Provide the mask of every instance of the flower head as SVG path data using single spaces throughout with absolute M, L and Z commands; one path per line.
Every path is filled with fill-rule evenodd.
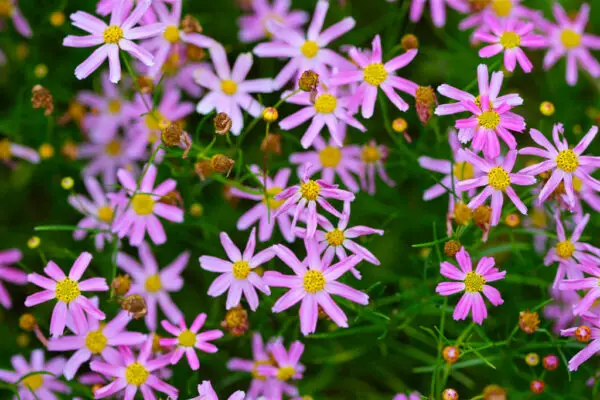
M 468 0 L 441 0 L 443 1 L 430 0 L 431 15 L 434 25 L 439 28 L 443 27 L 446 22 L 446 4 L 451 8 L 461 13 L 467 13 L 469 10 Z M 412 0 L 410 11 L 410 20 L 416 23 L 421 19 L 427 0 Z
M 480 32 L 488 32 L 490 29 L 486 22 L 486 17 L 490 16 L 502 20 L 513 19 L 517 18 L 522 19 L 527 19 L 538 18 L 538 12 L 521 5 L 522 0 L 486 0 L 482 1 L 470 1 L 471 5 L 470 15 L 463 19 L 459 25 L 459 30 L 465 30 L 475 28 L 475 31 L 471 38 L 475 42 L 475 33 Z
M 279 22 L 285 27 L 293 30 L 297 30 L 308 21 L 309 16 L 306 12 L 298 10 L 290 10 L 291 2 L 284 0 L 279 0 L 269 1 L 264 0 L 262 1 L 254 1 L 250 4 L 252 13 L 241 16 L 238 20 L 240 41 L 245 43 L 257 41 L 266 38 L 272 38 L 272 34 L 267 29 L 267 21 L 272 20 Z
M 591 314 L 583 317 L 582 321 L 584 325 L 564 329 L 560 331 L 561 336 L 572 337 L 576 337 L 578 341 L 586 342 L 590 341 L 587 345 L 568 361 L 568 367 L 569 371 L 577 371 L 578 367 L 600 351 L 600 325 L 598 322 L 598 316 Z M 583 339 L 582 331 L 585 331 L 586 340 L 581 340 Z
M 8 249 L 0 251 L 0 303 L 4 308 L 9 309 L 12 307 L 12 302 L 8 292 L 2 283 L 1 280 L 19 285 L 25 285 L 28 280 L 25 272 L 18 268 L 9 265 L 19 262 L 22 258 L 22 254 L 20 250 L 16 249 Z
M 298 394 L 297 389 L 289 384 L 290 381 L 302 379 L 305 368 L 299 361 L 304 351 L 304 345 L 298 341 L 293 342 L 290 346 L 289 351 L 286 351 L 281 338 L 277 338 L 269 347 L 270 353 L 274 362 L 271 364 L 262 364 L 257 366 L 257 373 L 263 376 L 274 378 L 270 380 L 269 394 L 269 398 L 277 399 L 281 399 L 283 391 L 290 396 L 294 396 Z
M 384 145 L 377 145 L 374 140 L 370 140 L 368 144 L 362 146 L 360 153 L 362 164 L 360 177 L 362 189 L 367 191 L 371 195 L 375 195 L 376 185 L 375 179 L 377 174 L 389 187 L 394 187 L 397 183 L 388 177 L 384 164 L 388 156 L 388 148 Z

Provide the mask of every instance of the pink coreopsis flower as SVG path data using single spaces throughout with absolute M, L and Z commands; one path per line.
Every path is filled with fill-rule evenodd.
M 539 11 L 535 11 L 520 4 L 524 0 L 495 0 L 491 1 L 481 2 L 481 7 L 476 6 L 479 3 L 472 3 L 470 14 L 459 23 L 459 30 L 465 30 L 475 28 L 475 32 L 489 32 L 489 27 L 486 23 L 486 16 L 492 16 L 501 20 L 518 18 L 521 19 L 531 19 L 538 18 Z M 474 34 L 470 40 L 475 41 Z
M 125 327 L 130 321 L 132 317 L 125 311 L 121 311 L 116 317 L 105 325 L 94 318 L 88 318 L 88 328 L 84 331 L 75 336 L 66 336 L 51 339 L 48 344 L 48 350 L 53 351 L 76 351 L 67 362 L 63 370 L 64 375 L 67 380 L 73 379 L 81 365 L 95 356 L 100 356 L 105 360 L 112 362 L 118 362 L 120 355 L 114 346 L 129 346 L 142 344 L 146 339 L 146 335 L 141 333 L 124 331 Z
M 223 332 L 219 330 L 211 330 L 200 333 L 197 332 L 203 327 L 207 317 L 206 313 L 200 313 L 194 320 L 189 329 L 188 329 L 184 319 L 182 318 L 178 327 L 166 320 L 160 321 L 163 328 L 177 338 L 160 338 L 160 346 L 175 347 L 175 350 L 172 352 L 170 362 L 174 365 L 178 363 L 184 353 L 192 370 L 196 370 L 200 368 L 200 363 L 195 349 L 209 353 L 216 353 L 218 350 L 216 346 L 209 342 L 223 337 Z
M 474 322 L 481 325 L 483 320 L 487 318 L 487 309 L 481 292 L 494 306 L 499 306 L 504 302 L 498 290 L 488 284 L 488 283 L 503 279 L 506 275 L 506 271 L 500 271 L 494 267 L 495 261 L 493 257 L 482 257 L 475 270 L 473 272 L 471 257 L 464 247 L 456 254 L 456 259 L 459 265 L 460 270 L 447 261 L 440 264 L 440 275 L 459 282 L 442 282 L 437 285 L 436 292 L 443 296 L 448 296 L 460 292 L 464 292 L 455 309 L 453 315 L 453 320 L 465 320 L 470 312 Z
M 263 79 L 245 80 L 253 64 L 253 56 L 249 53 L 244 53 L 239 55 L 232 69 L 230 68 L 224 48 L 216 42 L 209 50 L 216 74 L 207 68 L 199 69 L 194 72 L 194 78 L 197 84 L 210 90 L 197 105 L 196 111 L 201 114 L 208 114 L 214 110 L 227 113 L 232 120 L 231 132 L 235 135 L 239 135 L 243 127 L 244 120 L 241 108 L 245 110 L 253 117 L 257 117 L 263 111 L 263 106 L 249 94 L 254 93 L 268 93 L 273 91 L 273 83 L 271 79 Z
M 375 195 L 376 185 L 376 175 L 379 175 L 382 181 L 392 188 L 397 184 L 387 175 L 384 166 L 384 164 L 388 156 L 388 148 L 384 145 L 377 145 L 373 139 L 368 144 L 363 146 L 360 154 L 362 162 L 362 170 L 360 176 L 362 189 L 367 191 L 371 195 Z
M 118 347 L 121 357 L 114 360 L 106 360 L 109 362 L 93 361 L 90 364 L 90 368 L 94 371 L 102 374 L 113 379 L 110 383 L 95 391 L 94 395 L 96 399 L 100 399 L 112 396 L 124 390 L 126 400 L 133 399 L 138 391 L 141 390 L 144 400 L 152 400 L 156 398 L 153 392 L 155 390 L 165 394 L 174 398 L 178 398 L 178 390 L 174 387 L 161 380 L 157 375 L 159 369 L 169 364 L 170 360 L 170 354 L 160 356 L 150 359 L 151 355 L 153 340 L 151 336 L 144 344 L 136 358 L 129 347 L 123 346 Z
M 290 10 L 291 1 L 287 0 L 274 0 L 272 5 L 270 0 L 255 0 L 250 3 L 251 11 L 254 13 L 244 15 L 238 19 L 240 41 L 245 43 L 252 42 L 271 37 L 271 35 L 268 31 L 266 25 L 267 21 L 271 19 L 280 22 L 286 27 L 290 29 L 298 29 L 308 21 L 309 17 L 308 13 L 298 10 Z
M 300 308 L 300 322 L 302 334 L 307 335 L 316 331 L 318 312 L 318 305 L 339 327 L 348 327 L 347 317 L 340 307 L 334 302 L 331 295 L 341 296 L 353 302 L 363 305 L 368 304 L 369 297 L 364 293 L 337 281 L 342 275 L 357 265 L 362 260 L 361 256 L 353 255 L 335 264 L 330 266 L 331 259 L 321 258 L 317 241 L 313 239 L 306 239 L 305 244 L 307 256 L 302 262 L 286 247 L 282 245 L 274 245 L 273 249 L 278 257 L 296 274 L 295 276 L 285 275 L 275 271 L 265 271 L 264 280 L 269 286 L 290 288 L 288 292 L 277 300 L 271 311 L 277 313 L 283 311 L 302 301 Z
M 11 161 L 11 157 L 17 157 L 36 164 L 40 162 L 40 157 L 37 151 L 28 147 L 10 142 L 8 139 L 2 138 L 4 139 L 0 139 L 0 161 L 11 167 L 15 164 Z
M 30 400 L 55 399 L 58 397 L 53 393 L 60 393 L 67 394 L 71 393 L 70 387 L 57 379 L 62 375 L 64 365 L 66 360 L 62 357 L 56 357 L 45 363 L 44 351 L 41 349 L 36 349 L 31 352 L 31 360 L 29 364 L 22 355 L 12 356 L 11 361 L 14 371 L 0 370 L 0 380 L 12 385 L 16 384 L 17 391 L 21 400 Z M 47 372 L 45 373 L 36 374 L 32 372 Z M 15 395 L 14 399 L 18 399 Z
M 594 314 L 584 316 L 582 325 L 561 330 L 560 332 L 561 336 L 571 337 L 575 336 L 578 341 L 585 342 L 591 341 L 587 346 L 580 351 L 568 361 L 568 367 L 569 371 L 577 371 L 578 367 L 600 351 L 600 324 L 598 321 L 598 316 Z
M 415 391 L 415 392 L 410 393 L 409 395 L 403 394 L 398 394 L 391 400 L 419 400 L 422 398 L 421 397 L 420 393 Z
M 334 216 L 340 217 L 340 213 L 325 199 L 332 198 L 346 202 L 354 200 L 355 195 L 348 191 L 338 189 L 338 185 L 329 184 L 322 180 L 309 180 L 310 165 L 306 165 L 301 183 L 287 188 L 275 196 L 275 200 L 279 201 L 284 200 L 284 202 L 274 213 L 274 218 L 286 212 L 295 206 L 291 229 L 294 230 L 298 219 L 303 211 L 307 210 L 306 220 L 307 226 L 307 237 L 311 239 L 314 235 L 317 227 L 317 204 Z
M 588 4 L 584 3 L 575 17 L 572 19 L 558 2 L 554 2 L 552 6 L 554 17 L 558 24 L 555 24 L 542 18 L 538 18 L 538 24 L 541 29 L 545 31 L 547 44 L 549 50 L 544 59 L 544 69 L 549 70 L 561 57 L 566 56 L 566 80 L 569 85 L 576 85 L 578 78 L 578 64 L 594 78 L 600 77 L 600 64 L 592 55 L 589 50 L 600 50 L 600 37 L 593 35 L 584 32 L 589 19 L 590 12 L 590 8 Z
M 382 60 L 382 49 L 380 36 L 376 35 L 372 43 L 372 50 L 370 54 L 361 51 L 355 48 L 350 49 L 349 55 L 355 63 L 351 68 L 335 73 L 329 81 L 330 85 L 336 86 L 359 83 L 355 93 L 352 97 L 352 102 L 361 105 L 362 116 L 370 119 L 373 115 L 378 93 L 379 87 L 389 99 L 399 110 L 404 111 L 408 110 L 409 106 L 395 91 L 399 90 L 415 97 L 418 84 L 396 75 L 396 71 L 406 66 L 416 57 L 418 50 L 412 49 L 403 54 L 392 59 L 384 64 Z
M 53 299 L 57 300 L 50 323 L 50 332 L 52 337 L 62 336 L 68 317 L 72 317 L 75 333 L 80 334 L 87 329 L 87 321 L 83 312 L 96 319 L 104 320 L 106 315 L 86 297 L 81 294 L 87 291 L 108 291 L 109 289 L 105 278 L 96 277 L 80 281 L 92 258 L 91 253 L 83 252 L 74 262 L 68 276 L 53 261 L 49 261 L 43 271 L 52 279 L 49 279 L 36 273 L 28 274 L 28 281 L 45 289 L 27 297 L 24 306 L 31 307 Z
M 221 232 L 220 237 L 221 243 L 230 261 L 223 260 L 212 256 L 201 256 L 199 260 L 201 268 L 208 271 L 220 273 L 219 277 L 214 280 L 208 290 L 208 296 L 217 297 L 228 291 L 226 306 L 228 310 L 238 305 L 243 294 L 252 310 L 255 311 L 259 305 L 259 301 L 256 289 L 270 296 L 270 289 L 261 276 L 252 270 L 273 258 L 275 255 L 272 249 L 268 248 L 255 254 L 256 240 L 255 227 L 251 232 L 243 254 L 225 232 Z
M 180 254 L 175 260 L 159 271 L 158 264 L 147 242 L 142 242 L 138 248 L 140 263 L 122 251 L 118 253 L 116 262 L 118 266 L 130 275 L 134 279 L 128 294 L 138 294 L 145 298 L 148 311 L 145 320 L 147 327 L 152 332 L 156 331 L 157 321 L 157 302 L 170 321 L 177 324 L 182 320 L 183 315 L 168 293 L 181 291 L 184 282 L 181 274 L 188 262 L 190 254 L 188 250 Z
M 141 0 L 136 7 L 128 16 L 125 7 L 125 0 L 120 0 L 112 9 L 109 25 L 96 17 L 82 11 L 78 11 L 70 16 L 74 26 L 86 31 L 90 34 L 86 36 L 77 36 L 69 35 L 63 40 L 63 45 L 69 47 L 89 47 L 101 45 L 82 63 L 75 70 L 75 75 L 79 80 L 84 79 L 94 72 L 108 57 L 110 79 L 111 83 L 117 83 L 121 80 L 120 49 L 127 52 L 148 66 L 153 66 L 153 55 L 132 41 L 135 40 L 149 38 L 160 34 L 165 29 L 164 24 L 158 23 L 142 26 L 134 27 L 151 5 L 152 0 Z
M 469 4 L 467 0 L 430 0 L 431 15 L 434 25 L 439 28 L 444 26 L 446 22 L 446 5 L 461 13 L 467 13 L 469 10 Z M 427 0 L 412 0 L 410 11 L 410 20 L 416 23 L 421 19 Z
M 130 245 L 138 246 L 142 243 L 147 232 L 153 242 L 158 245 L 165 243 L 167 238 L 163 227 L 158 217 L 159 216 L 169 221 L 179 223 L 183 222 L 183 211 L 179 207 L 161 202 L 162 197 L 175 190 L 176 180 L 168 179 L 155 187 L 157 171 L 156 165 L 149 165 L 138 187 L 132 173 L 124 169 L 120 169 L 117 173 L 118 180 L 124 188 L 129 199 L 129 205 L 119 217 L 114 221 L 113 230 L 121 238 L 128 236 Z
M 27 282 L 27 273 L 18 268 L 9 265 L 19 262 L 22 258 L 21 250 L 15 249 L 0 250 L 0 303 L 4 308 L 9 309 L 12 307 L 12 302 L 8 292 L 2 283 L 2 280 L 8 282 L 19 285 L 25 285 Z
M 270 345 L 270 350 L 275 365 L 269 364 L 261 364 L 257 366 L 257 372 L 262 375 L 267 377 L 276 378 L 271 380 L 269 389 L 269 400 L 281 400 L 284 393 L 295 397 L 298 393 L 297 388 L 287 383 L 291 380 L 298 380 L 302 378 L 305 368 L 299 361 L 304 351 L 304 345 L 298 341 L 293 342 L 287 352 L 280 338 Z
M 465 160 L 475 166 L 482 171 L 482 175 L 477 177 L 459 182 L 458 187 L 462 190 L 468 190 L 482 186 L 486 186 L 479 194 L 472 198 L 468 204 L 469 208 L 474 209 L 481 205 L 491 196 L 491 202 L 492 214 L 490 222 L 492 226 L 496 226 L 500 219 L 505 193 L 522 214 L 527 214 L 527 208 L 521 200 L 511 185 L 525 186 L 534 184 L 536 181 L 535 177 L 521 173 L 514 173 L 512 172 L 517 156 L 517 150 L 510 150 L 502 162 L 498 159 L 491 161 L 485 160 L 478 156 L 470 150 L 465 150 Z
M 96 6 L 96 13 L 102 16 L 106 16 L 110 14 L 114 8 L 121 0 L 99 0 Z M 153 23 L 157 21 L 156 15 L 152 7 L 151 7 L 146 10 L 141 19 L 144 25 Z M 141 3 L 146 0 L 125 0 L 125 6 L 124 10 L 128 12 L 132 9 L 135 3 Z M 171 3 L 175 0 L 154 0 L 153 4 L 160 2 L 167 2 Z
M 554 301 L 544 307 L 543 314 L 545 318 L 554 320 L 553 331 L 557 334 L 573 322 L 577 318 L 573 314 L 573 307 L 581 301 L 581 297 L 577 293 L 577 291 L 551 289 L 550 294 Z
M 18 0 L 4 0 L 2 5 L 3 9 L 0 15 L 0 28 L 3 28 L 6 17 L 10 17 L 15 28 L 21 35 L 28 38 L 32 36 L 32 32 L 30 27 L 28 23 L 17 4 Z
M 199 384 L 198 387 L 199 396 L 195 397 L 189 400 L 219 400 L 218 396 L 212 387 L 211 382 L 206 380 Z M 228 400 L 245 400 L 245 393 L 242 391 L 235 391 L 232 395 L 228 397 Z

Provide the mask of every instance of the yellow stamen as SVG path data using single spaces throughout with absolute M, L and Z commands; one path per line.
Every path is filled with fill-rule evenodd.
M 147 291 L 153 293 L 157 292 L 162 289 L 162 284 L 159 275 L 155 274 L 147 278 L 145 283 L 145 287 Z
M 373 63 L 364 68 L 364 80 L 368 83 L 374 86 L 378 86 L 382 84 L 386 80 L 388 73 L 382 63 Z
M 149 372 L 143 365 L 138 362 L 134 362 L 126 367 L 125 374 L 125 378 L 128 384 L 132 385 L 139 386 L 145 383 L 149 376 Z
M 131 206 L 134 211 L 138 215 L 143 216 L 148 215 L 153 213 L 153 209 L 155 202 L 152 197 L 148 194 L 135 194 L 131 202 Z
M 106 28 L 103 33 L 104 42 L 107 44 L 113 44 L 118 43 L 123 37 L 123 33 L 124 35 L 122 28 L 116 25 L 111 25 Z
M 238 280 L 242 280 L 246 279 L 251 271 L 251 269 L 247 261 L 238 261 L 234 263 L 233 264 L 232 272 L 234 277 Z
M 304 276 L 303 281 L 303 286 L 305 291 L 309 293 L 316 293 L 321 291 L 324 289 L 326 282 L 323 273 L 317 270 L 308 270 Z
M 485 283 L 486 282 L 482 275 L 472 271 L 466 274 L 464 281 L 465 285 L 465 291 L 473 293 L 482 291 Z
M 509 174 L 500 166 L 496 166 L 491 169 L 488 173 L 488 182 L 490 186 L 497 190 L 503 190 L 510 185 L 511 182 Z
M 330 94 L 324 94 L 317 97 L 315 101 L 314 108 L 315 106 L 316 111 L 322 114 L 329 114 L 336 110 L 337 104 L 337 98 Z
M 315 57 L 317 54 L 319 50 L 319 46 L 315 41 L 311 41 L 309 40 L 304 43 L 301 48 L 301 52 L 305 57 L 310 59 Z
M 308 181 L 302 184 L 301 183 L 301 188 L 300 188 L 302 196 L 306 199 L 310 201 L 313 201 L 317 199 L 321 189 L 320 185 L 316 182 L 312 180 L 308 180 Z
M 56 283 L 55 294 L 57 300 L 68 304 L 76 299 L 81 293 L 77 282 L 72 280 L 68 278 L 66 278 Z

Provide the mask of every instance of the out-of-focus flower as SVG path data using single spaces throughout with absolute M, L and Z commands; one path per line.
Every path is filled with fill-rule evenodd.
M 238 18 L 238 24 L 240 28 L 238 37 L 244 43 L 253 42 L 266 38 L 272 38 L 271 34 L 267 29 L 267 21 L 272 20 L 279 22 L 284 26 L 292 30 L 298 29 L 308 21 L 309 17 L 308 13 L 298 10 L 290 10 L 291 2 L 287 0 L 274 0 L 272 5 L 270 0 L 260 0 L 250 2 L 252 14 L 247 14 Z
M 581 342 L 588 342 L 591 338 L 591 342 L 568 361 L 568 367 L 569 371 L 576 371 L 582 363 L 583 364 L 600 350 L 600 325 L 598 322 L 598 317 L 594 314 L 588 314 L 583 317 L 584 325 L 561 330 L 561 336 L 574 337 Z
M 375 195 L 376 185 L 376 175 L 378 175 L 384 183 L 391 187 L 396 185 L 395 181 L 389 178 L 385 169 L 384 164 L 387 159 L 388 153 L 388 148 L 384 145 L 377 145 L 374 140 L 370 140 L 370 142 L 362 147 L 360 153 L 362 164 L 362 170 L 360 175 L 361 185 L 362 189 L 367 191 L 371 195 Z
M 421 397 L 420 393 L 415 391 L 407 395 L 405 394 L 396 394 L 392 400 L 419 400 L 422 398 Z
M 538 328 L 540 323 L 539 315 L 536 311 L 532 312 L 527 310 L 519 312 L 519 326 L 522 331 L 528 334 L 532 334 L 536 332 Z
M 23 15 L 18 5 L 18 0 L 4 0 L 0 5 L 0 26 L 4 26 L 4 21 L 6 17 L 10 17 L 14 26 L 18 33 L 25 37 L 29 38 L 33 35 L 30 27 L 27 21 Z
M 438 1 L 434 0 L 430 0 L 431 15 L 434 25 L 439 28 L 444 26 L 446 22 L 446 4 L 451 8 L 461 13 L 467 13 L 469 10 L 469 5 L 467 0 L 444 0 Z M 412 0 L 410 11 L 410 20 L 413 22 L 417 22 L 421 19 L 427 0 Z
M 48 116 L 53 113 L 54 109 L 53 97 L 50 91 L 41 85 L 37 84 L 32 89 L 32 95 L 31 102 L 34 109 L 44 108 L 44 116 Z
M 268 364 L 264 363 L 257 366 L 257 373 L 263 376 L 275 378 L 269 381 L 270 385 L 268 390 L 269 398 L 277 399 L 281 399 L 283 393 L 293 396 L 298 394 L 297 389 L 288 383 L 291 380 L 298 380 L 302 378 L 305 367 L 299 361 L 304 351 L 304 345 L 298 341 L 293 342 L 290 346 L 289 351 L 286 351 L 281 338 L 279 338 L 269 345 L 269 351 L 272 357 L 273 363 Z
M 189 400 L 219 400 L 218 396 L 212 387 L 211 382 L 206 380 L 198 385 L 198 390 L 199 396 L 195 397 Z M 228 400 L 245 400 L 245 393 L 242 391 L 235 391 L 232 395 L 228 397 Z
M 37 151 L 28 147 L 13 143 L 11 143 L 8 139 L 2 138 L 4 139 L 0 139 L 0 161 L 10 165 L 12 164 L 11 159 L 13 157 L 17 157 L 28 161 L 32 163 L 39 163 L 40 157 Z
M 557 334 L 563 329 L 564 329 L 577 318 L 573 314 L 573 307 L 581 301 L 581 297 L 575 291 L 552 289 L 550 289 L 550 294 L 554 301 L 555 302 L 549 304 L 544 307 L 543 314 L 545 318 L 555 320 L 553 327 L 553 332 Z
M 19 268 L 13 267 L 10 265 L 19 262 L 22 258 L 22 254 L 20 250 L 16 249 L 8 249 L 0 251 L 0 303 L 4 308 L 8 309 L 12 308 L 12 303 L 10 295 L 2 283 L 2 281 L 10 282 L 10 283 L 18 285 L 25 285 L 27 282 L 27 274 Z

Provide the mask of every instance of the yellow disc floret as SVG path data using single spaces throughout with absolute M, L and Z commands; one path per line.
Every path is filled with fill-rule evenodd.
M 266 194 L 263 199 L 263 203 L 268 204 L 269 208 L 273 210 L 274 210 L 280 207 L 285 201 L 286 200 L 279 200 L 275 199 L 275 196 L 280 193 L 283 189 L 279 187 L 274 187 L 267 189 Z
M 506 31 L 501 35 L 500 39 L 500 43 L 503 47 L 507 49 L 511 49 L 520 46 L 521 40 L 521 36 L 514 32 Z
M 513 7 L 513 5 L 512 0 L 493 0 L 492 7 L 493 10 L 498 17 L 508 17 Z
M 232 80 L 228 79 L 221 81 L 221 88 L 223 92 L 227 95 L 231 96 L 235 94 L 237 91 L 237 83 Z
M 565 48 L 570 49 L 578 47 L 580 45 L 582 38 L 581 34 L 570 29 L 564 29 L 561 33 L 560 37 L 561 41 Z
M 184 330 L 179 334 L 178 339 L 179 345 L 186 347 L 193 347 L 196 343 L 196 336 L 192 331 L 188 330 Z
M 332 246 L 338 246 L 342 245 L 345 239 L 344 232 L 337 228 L 325 234 L 325 237 L 328 243 Z
M 362 160 L 366 163 L 374 163 L 380 160 L 381 156 L 380 152 L 377 146 L 373 145 L 368 145 L 362 148 L 361 156 Z
M 457 162 L 454 166 L 453 173 L 456 178 L 461 181 L 469 179 L 472 179 L 474 175 L 474 169 L 473 165 L 467 162 Z
M 302 184 L 301 185 L 300 190 L 303 197 L 307 200 L 311 201 L 315 201 L 318 197 L 321 189 L 320 185 L 316 182 L 312 180 L 309 180 Z
M 138 362 L 134 362 L 126 367 L 125 372 L 125 378 L 128 384 L 138 386 L 144 384 L 149 376 L 149 372 L 143 365 Z
M 35 392 L 38 389 L 43 386 L 43 374 L 33 374 L 23 379 L 22 382 L 23 386 Z
M 86 347 L 94 354 L 99 354 L 103 351 L 106 346 L 108 341 L 107 337 L 103 334 L 101 330 L 92 331 L 87 334 L 85 342 Z
M 233 264 L 232 272 L 234 277 L 235 278 L 239 280 L 243 280 L 246 279 L 251 271 L 251 269 L 248 262 L 246 261 L 238 261 L 234 263 Z
M 570 259 L 573 254 L 575 250 L 575 246 L 568 240 L 566 240 L 556 244 L 555 249 L 557 255 L 563 259 Z
M 285 366 L 278 369 L 277 375 L 277 379 L 281 381 L 287 381 L 291 379 L 296 373 L 296 372 L 293 367 L 289 366 Z
M 497 190 L 503 190 L 510 185 L 511 182 L 509 174 L 500 166 L 496 166 L 491 169 L 488 173 L 488 182 L 490 186 Z
M 472 271 L 466 274 L 464 281 L 465 287 L 465 291 L 473 293 L 482 291 L 485 283 L 486 282 L 482 275 Z
M 316 293 L 322 291 L 325 287 L 326 282 L 323 273 L 317 270 L 308 270 L 304 276 L 303 281 L 303 286 L 305 291 L 309 293 Z
M 330 94 L 322 94 L 316 98 L 314 105 L 316 111 L 322 114 L 329 114 L 336 110 L 337 104 L 337 98 Z
M 500 122 L 500 116 L 497 112 L 493 111 L 485 111 L 477 117 L 478 122 L 479 126 L 483 127 L 487 129 L 496 129 Z
M 179 32 L 179 30 L 177 26 L 172 25 L 167 27 L 166 28 L 163 35 L 165 39 L 171 43 L 175 43 L 179 41 L 180 37 Z
M 119 155 L 121 151 L 121 145 L 119 141 L 117 140 L 112 140 L 105 146 L 105 150 L 108 155 L 113 157 Z
M 106 28 L 103 33 L 103 38 L 105 43 L 108 44 L 113 44 L 117 43 L 122 39 L 124 34 L 122 28 L 116 25 L 111 25 Z
M 55 294 L 57 300 L 68 304 L 76 299 L 81 293 L 77 282 L 68 278 L 64 279 L 56 283 Z
M 131 206 L 135 213 L 141 216 L 148 215 L 153 213 L 153 209 L 155 202 L 149 194 L 136 194 L 132 199 Z
M 337 167 L 342 157 L 341 151 L 338 147 L 328 146 L 319 152 L 319 158 L 321 163 L 323 167 L 329 168 L 333 168 Z
M 569 150 L 561 150 L 556 158 L 557 167 L 562 170 L 566 172 L 572 173 L 578 168 L 579 164 L 578 156 L 576 155 L 574 151 L 569 149 Z
M 309 40 L 304 43 L 301 47 L 301 51 L 303 55 L 307 58 L 314 58 L 317 54 L 319 50 L 319 46 L 316 41 L 311 41 Z
M 97 218 L 102 221 L 108 223 L 112 221 L 114 214 L 114 213 L 113 209 L 109 206 L 103 206 L 98 208 L 97 213 Z
M 153 292 L 151 293 L 157 292 L 162 289 L 162 284 L 159 275 L 155 274 L 147 278 L 145 283 L 145 287 L 148 292 Z
M 382 84 L 386 80 L 388 73 L 382 63 L 374 63 L 369 65 L 364 68 L 364 80 L 368 83 L 374 86 L 378 86 Z

